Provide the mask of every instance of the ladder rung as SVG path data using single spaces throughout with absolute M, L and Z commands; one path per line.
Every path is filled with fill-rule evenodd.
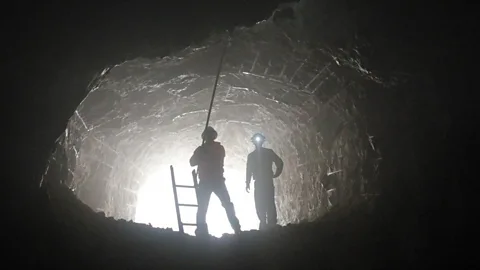
M 178 204 L 179 206 L 192 207 L 198 207 L 198 205 L 194 204 Z
M 195 188 L 195 186 L 181 185 L 177 185 L 174 187 L 181 188 Z
M 183 226 L 197 226 L 197 224 L 193 223 L 182 223 Z

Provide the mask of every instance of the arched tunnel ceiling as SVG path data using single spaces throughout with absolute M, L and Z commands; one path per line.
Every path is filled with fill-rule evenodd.
M 250 149 L 248 138 L 258 130 L 266 134 L 269 145 L 285 159 L 285 172 L 277 183 L 277 202 L 281 222 L 285 224 L 320 217 L 333 205 L 347 204 L 352 198 L 367 194 L 368 185 L 374 181 L 379 155 L 363 122 L 362 114 L 356 105 L 367 90 L 361 85 L 365 81 L 383 82 L 361 66 L 360 60 L 352 56 L 342 58 L 341 51 L 336 55 L 324 48 L 307 46 L 305 42 L 289 36 L 288 27 L 281 27 L 271 19 L 259 23 L 250 28 L 237 28 L 232 34 L 223 65 L 210 123 L 219 131 L 220 139 L 227 149 L 226 166 L 243 172 L 246 155 Z M 133 219 L 138 190 L 149 173 L 159 164 L 180 164 L 185 162 L 198 143 L 205 120 L 220 54 L 227 41 L 226 33 L 212 36 L 200 45 L 189 47 L 175 55 L 154 59 L 139 58 L 121 63 L 104 70 L 70 119 L 64 134 L 60 137 L 45 177 L 46 181 L 58 180 L 70 188 L 80 200 L 95 210 L 116 218 Z

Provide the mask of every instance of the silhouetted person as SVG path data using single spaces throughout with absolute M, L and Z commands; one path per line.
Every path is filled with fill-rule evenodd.
M 277 215 L 275 201 L 275 193 L 273 179 L 277 177 L 282 173 L 283 167 L 283 160 L 271 149 L 265 148 L 262 146 L 265 141 L 265 137 L 261 134 L 257 133 L 252 137 L 252 141 L 254 144 L 256 149 L 248 155 L 246 173 L 246 191 L 250 192 L 250 184 L 252 177 L 255 181 L 254 198 L 257 215 L 260 221 L 259 229 L 262 230 L 277 224 Z M 273 174 L 273 163 L 276 167 L 276 172 Z
M 206 216 L 208 209 L 210 199 L 212 192 L 218 197 L 226 211 L 229 222 L 236 233 L 240 233 L 240 225 L 235 213 L 234 206 L 230 199 L 228 191 L 225 184 L 224 172 L 224 168 L 225 149 L 220 143 L 215 141 L 217 137 L 217 132 L 210 126 L 201 134 L 204 144 L 196 149 L 190 159 L 190 166 L 197 166 L 199 181 L 198 194 L 197 228 L 195 232 L 197 236 L 201 236 L 208 235 L 208 227 L 206 223 Z

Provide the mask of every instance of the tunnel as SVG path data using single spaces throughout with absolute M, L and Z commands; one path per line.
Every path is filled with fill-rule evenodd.
M 355 261 L 339 260 L 355 250 L 365 265 L 374 266 L 379 255 L 363 247 L 371 245 L 378 251 L 388 244 L 376 242 L 380 233 L 392 242 L 401 242 L 391 254 L 416 249 L 402 240 L 417 235 L 406 230 L 396 234 L 374 222 L 386 222 L 396 228 L 405 225 L 408 221 L 398 218 L 409 211 L 389 204 L 417 207 L 423 198 L 409 194 L 426 188 L 414 174 L 422 170 L 422 151 L 411 154 L 410 149 L 438 142 L 423 134 L 444 134 L 448 120 L 437 102 L 440 98 L 431 91 L 417 91 L 431 86 L 410 74 L 391 71 L 384 62 L 368 59 L 370 45 L 357 36 L 345 13 L 339 12 L 314 24 L 318 10 L 332 8 L 313 1 L 280 5 L 269 17 L 251 26 L 238 26 L 229 31 L 218 31 L 199 42 L 165 56 L 137 57 L 107 65 L 90 80 L 83 98 L 69 118 L 50 155 L 38 187 L 47 194 L 50 207 L 59 222 L 75 227 L 72 232 L 66 229 L 65 235 L 88 246 L 97 244 L 107 251 L 107 241 L 141 242 L 153 250 L 158 236 L 174 243 L 160 259 L 168 258 L 186 246 L 194 246 L 184 255 L 200 257 L 199 262 L 222 268 L 235 258 L 232 250 L 250 256 L 270 267 L 282 268 L 282 263 L 293 256 L 290 249 L 315 250 L 318 243 L 326 243 L 319 250 L 334 259 L 318 262 L 317 266 L 354 267 Z M 213 236 L 221 239 L 215 245 L 221 250 L 199 248 L 195 238 L 177 234 L 178 229 L 169 166 L 173 166 L 178 184 L 192 185 L 191 169 L 187 161 L 200 143 L 219 66 L 220 73 L 209 124 L 218 131 L 218 139 L 226 149 L 225 178 L 243 230 L 248 233 L 239 239 L 235 248 L 229 247 L 231 230 L 220 202 L 213 197 L 207 218 Z M 245 193 L 245 166 L 247 154 L 254 149 L 249 138 L 258 131 L 267 137 L 266 146 L 276 151 L 285 163 L 283 174 L 275 181 L 275 197 L 280 227 L 263 234 L 259 233 L 252 194 Z M 194 193 L 181 190 L 178 198 L 185 203 L 194 203 Z M 190 209 L 181 209 L 182 218 L 191 223 L 195 213 Z M 87 231 L 94 241 L 89 242 L 74 231 Z M 220 263 L 207 257 L 217 252 L 223 256 Z M 144 250 L 132 248 L 130 256 L 141 256 Z M 435 127 L 427 130 L 424 124 L 432 120 Z M 265 258 L 254 252 L 267 249 Z M 266 259 L 281 254 L 282 260 Z M 158 240 L 156 244 L 165 248 L 165 242 Z M 384 211 L 374 218 L 372 211 Z M 422 136 L 422 142 L 416 142 L 416 136 Z M 225 49 L 225 56 L 220 66 L 220 59 Z M 351 250 L 341 244 L 350 243 Z
M 67 171 L 59 180 L 84 203 L 94 210 L 117 219 L 134 220 L 177 229 L 173 195 L 169 166 L 174 166 L 179 184 L 193 184 L 188 160 L 198 144 L 204 127 L 221 54 L 226 49 L 214 100 L 210 123 L 219 133 L 219 141 L 226 147 L 225 173 L 226 181 L 244 229 L 257 228 L 253 199 L 244 193 L 246 156 L 254 149 L 249 138 L 256 132 L 262 132 L 267 138 L 267 147 L 274 149 L 285 162 L 284 173 L 276 181 L 276 200 L 281 224 L 297 223 L 303 220 L 313 221 L 335 206 L 348 205 L 351 201 L 378 192 L 370 190 L 375 180 L 375 167 L 380 159 L 380 154 L 371 141 L 373 136 L 366 128 L 356 104 L 365 90 L 348 82 L 338 74 L 343 72 L 339 62 L 326 52 L 294 41 L 274 21 L 272 17 L 250 28 L 240 27 L 229 33 L 220 33 L 195 46 L 191 46 L 173 55 L 153 59 L 137 58 L 107 68 L 99 73 L 86 96 L 72 115 L 64 132 L 58 140 L 58 146 L 49 166 L 64 166 Z M 213 202 L 209 219 L 222 222 L 220 202 Z M 180 191 L 180 199 L 192 203 L 193 193 Z M 360 81 L 364 71 L 359 68 L 355 70 Z M 218 234 L 229 232 L 220 230 Z

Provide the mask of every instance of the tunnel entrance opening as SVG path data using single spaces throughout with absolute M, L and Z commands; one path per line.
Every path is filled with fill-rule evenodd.
M 210 122 L 219 133 L 218 139 L 225 147 L 227 156 L 225 161 L 227 184 L 244 230 L 258 228 L 252 196 L 244 192 L 245 163 L 247 155 L 253 148 L 249 139 L 255 132 L 262 132 L 267 138 L 267 147 L 274 149 L 285 162 L 284 173 L 276 182 L 276 200 L 280 225 L 317 219 L 336 206 L 348 206 L 352 201 L 372 192 L 367 189 L 374 177 L 379 155 L 364 125 L 362 115 L 357 105 L 363 90 L 359 85 L 345 81 L 337 64 L 338 60 L 325 53 L 294 42 L 269 20 L 250 28 L 239 28 L 233 33 L 232 44 L 225 57 Z M 50 160 L 50 166 L 63 167 L 64 174 L 57 176 L 47 170 L 45 179 L 63 184 L 73 191 L 77 198 L 95 211 L 104 212 L 106 216 L 177 229 L 174 204 L 168 166 L 173 164 L 179 177 L 179 184 L 191 184 L 190 168 L 187 164 L 189 157 L 200 141 L 217 67 L 211 64 L 211 59 L 218 59 L 226 36 L 221 35 L 212 37 L 200 46 L 190 47 L 174 55 L 158 59 L 134 59 L 104 70 L 70 119 L 65 131 L 57 142 L 57 149 Z M 207 220 L 215 237 L 231 231 L 223 209 L 213 195 Z M 193 218 L 194 212 L 182 208 L 182 218 L 187 222 Z M 183 203 L 191 202 L 193 194 L 179 194 Z
M 153 173 L 149 174 L 137 193 L 137 201 L 133 220 L 138 223 L 150 224 L 154 227 L 163 228 L 171 228 L 178 231 L 178 226 L 170 177 L 170 170 L 168 165 L 159 165 Z M 241 221 L 242 228 L 246 230 L 258 229 L 258 223 L 256 219 L 253 197 L 252 193 L 249 194 L 244 191 L 244 172 L 240 172 L 238 168 L 242 168 L 242 164 L 237 164 L 234 166 L 226 166 L 224 175 L 226 179 L 226 183 L 232 201 L 235 205 L 235 209 L 237 216 Z M 212 195 L 209 208 L 207 215 L 207 221 L 209 225 L 209 231 L 212 236 L 219 237 L 226 233 L 233 233 L 224 209 L 216 196 Z M 188 164 L 188 159 L 179 159 L 175 158 L 170 160 L 175 169 L 176 181 L 178 185 L 192 185 L 191 167 Z M 195 192 L 190 189 L 177 189 L 180 203 L 187 204 L 197 204 Z M 192 207 L 181 207 L 180 211 L 183 223 L 196 223 L 196 208 Z M 184 230 L 186 234 L 194 235 L 195 227 L 185 226 Z M 187 152 L 187 155 L 192 154 Z

